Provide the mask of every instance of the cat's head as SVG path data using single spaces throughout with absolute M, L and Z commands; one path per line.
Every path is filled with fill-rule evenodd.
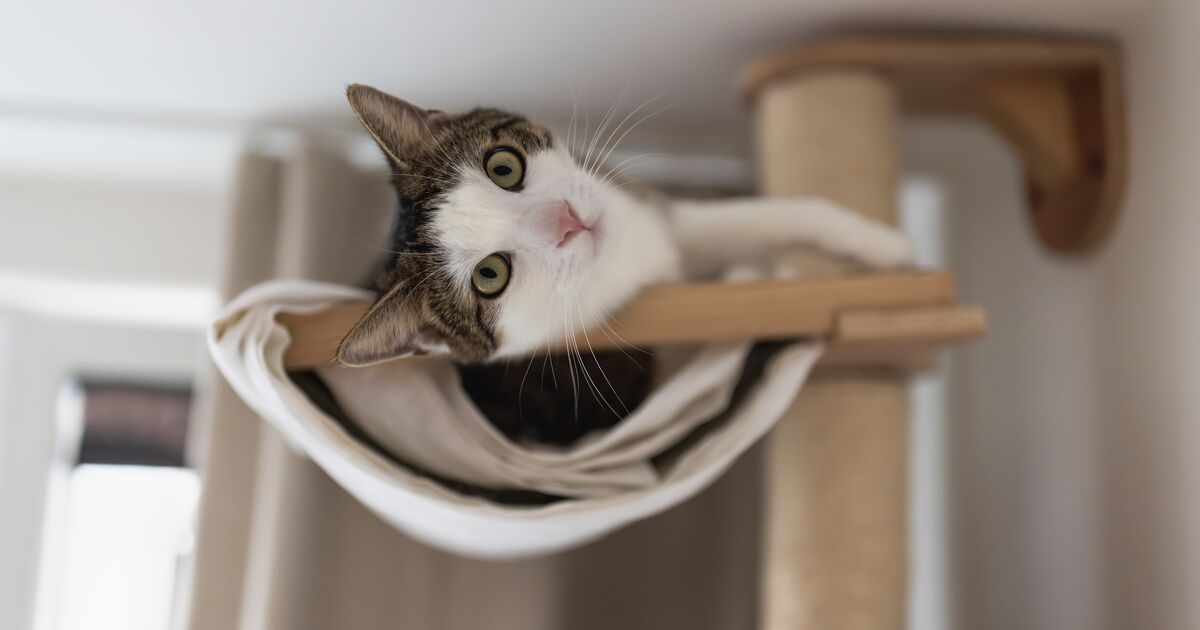
M 613 202 L 620 194 L 602 178 L 582 167 L 550 131 L 520 116 L 494 109 L 477 109 L 462 115 L 426 110 L 367 86 L 351 85 L 347 92 L 352 109 L 383 150 L 392 170 L 392 181 L 399 200 L 399 217 L 392 245 L 393 256 L 374 283 L 381 296 L 341 341 L 336 358 L 345 365 L 365 365 L 413 354 L 452 353 L 457 359 L 470 362 L 535 350 L 544 342 L 594 322 L 599 310 L 619 297 L 596 277 L 614 275 L 612 236 L 629 225 L 627 205 Z

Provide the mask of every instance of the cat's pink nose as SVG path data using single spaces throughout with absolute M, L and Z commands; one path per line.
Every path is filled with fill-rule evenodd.
M 552 212 L 557 217 L 555 235 L 556 247 L 563 247 L 572 237 L 581 232 L 589 229 L 577 216 L 569 202 L 564 200 L 555 203 Z

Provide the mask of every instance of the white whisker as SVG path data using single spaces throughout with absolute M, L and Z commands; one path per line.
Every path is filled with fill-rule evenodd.
M 602 160 L 607 160 L 610 155 L 631 132 L 646 121 L 666 111 L 671 108 L 674 104 L 668 103 L 656 110 L 644 116 L 636 122 L 629 126 L 616 140 L 603 156 Z
M 590 391 L 595 399 L 611 409 L 612 409 L 603 395 L 594 379 L 588 371 L 574 334 L 569 341 L 569 351 L 573 350 L 578 359 L 581 372 Z M 613 410 L 613 414 L 619 415 Z
M 629 90 L 631 83 L 627 82 L 626 86 L 618 97 L 610 106 L 601 120 L 590 142 L 586 153 L 584 157 L 583 168 L 586 171 L 591 172 L 590 161 L 593 149 L 606 128 L 608 122 L 610 122 L 613 114 L 623 101 Z
M 625 414 L 629 414 L 629 410 L 606 374 L 595 353 L 582 317 L 582 307 L 579 302 L 578 298 L 576 298 L 576 311 L 579 317 L 581 326 L 586 344 L 599 372 L 609 387 L 617 401 L 625 411 Z M 619 418 L 623 417 L 602 397 L 602 402 Z
M 598 154 L 597 165 L 603 164 L 608 158 L 611 153 L 609 146 L 613 138 L 629 120 L 645 107 L 662 97 L 667 93 L 664 91 L 643 102 L 627 114 L 617 126 L 612 131 L 606 139 Z M 637 126 L 641 121 L 629 127 L 631 129 Z M 617 147 L 614 143 L 612 148 Z M 624 138 L 623 134 L 620 138 Z

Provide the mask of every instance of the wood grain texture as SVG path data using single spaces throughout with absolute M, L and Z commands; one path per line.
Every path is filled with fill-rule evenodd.
M 615 317 L 610 325 L 613 332 L 594 330 L 576 340 L 595 349 L 627 345 L 646 347 L 665 344 L 755 339 L 782 339 L 816 335 L 837 344 L 846 325 L 839 316 L 847 312 L 856 314 L 849 324 L 851 334 L 866 335 L 874 328 L 908 326 L 915 329 L 922 324 L 921 339 L 881 339 L 884 344 L 913 341 L 928 345 L 959 339 L 965 332 L 952 326 L 964 323 L 954 307 L 955 291 L 951 274 L 937 271 L 806 279 L 802 281 L 774 281 L 739 283 L 704 283 L 667 285 L 651 288 Z M 343 303 L 316 314 L 280 314 L 277 319 L 288 328 L 294 338 L 283 359 L 287 369 L 301 369 L 331 364 L 338 342 L 369 305 L 367 301 Z M 939 322 L 947 325 L 944 336 L 936 329 Z M 919 309 L 919 315 L 901 316 L 910 309 Z
M 858 310 L 842 311 L 838 317 L 833 337 L 842 343 L 871 344 L 902 343 L 907 344 L 942 343 L 979 338 L 986 329 L 986 316 L 980 307 L 966 307 L 946 308 L 942 307 L 895 310 Z
M 738 79 L 744 99 L 753 103 L 768 86 L 809 72 L 838 69 L 874 72 L 894 89 L 904 112 L 920 114 L 975 114 L 985 119 L 1012 144 L 1022 159 L 1026 174 L 1031 222 L 1043 244 L 1056 252 L 1077 254 L 1094 251 L 1113 228 L 1123 199 L 1127 176 L 1127 138 L 1120 51 L 1114 41 L 1085 37 L 940 34 L 936 35 L 845 36 L 816 41 L 800 48 L 764 57 L 747 66 Z

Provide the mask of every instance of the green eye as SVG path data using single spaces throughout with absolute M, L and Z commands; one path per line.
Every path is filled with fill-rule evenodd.
M 484 258 L 475 266 L 472 276 L 472 284 L 477 292 L 486 297 L 494 297 L 500 294 L 505 288 L 510 280 L 511 268 L 508 258 L 501 254 L 493 254 Z
M 514 150 L 502 148 L 491 151 L 485 160 L 485 170 L 489 178 L 498 186 L 507 190 L 511 190 L 522 184 L 524 173 L 524 164 L 521 158 Z

